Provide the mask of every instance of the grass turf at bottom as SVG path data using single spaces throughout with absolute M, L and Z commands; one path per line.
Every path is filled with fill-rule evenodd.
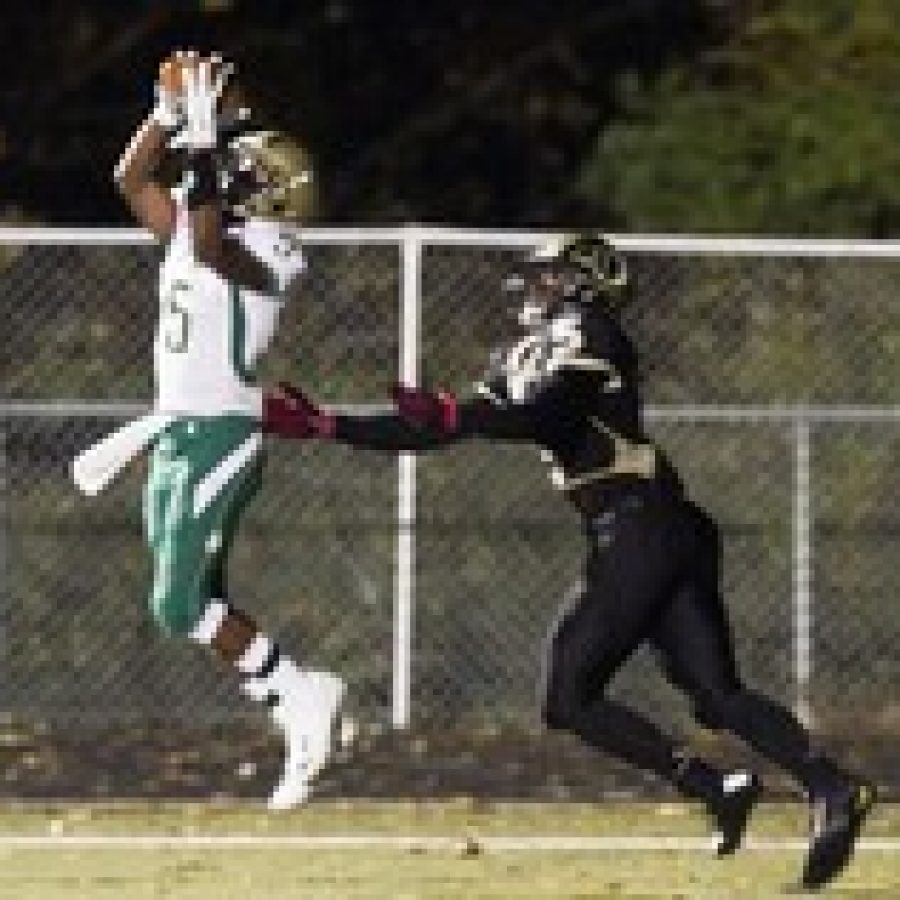
M 696 852 L 509 852 L 469 855 L 447 852 L 414 852 L 384 849 L 310 850 L 280 849 L 131 850 L 106 848 L 82 850 L 0 850 L 0 897 L 21 900 L 70 900 L 88 898 L 177 898 L 181 900 L 236 900 L 254 896 L 272 898 L 494 898 L 642 897 L 647 898 L 766 898 L 779 896 L 799 872 L 800 854 L 793 852 L 746 853 L 722 862 Z M 900 896 L 900 857 L 895 853 L 862 851 L 827 896 L 847 898 Z
M 452 800 L 428 801 L 313 800 L 308 806 L 277 814 L 267 812 L 262 803 L 235 801 L 68 802 L 50 803 L 25 801 L 0 803 L 0 833 L 68 835 L 91 834 L 131 835 L 138 834 L 376 834 L 465 836 L 470 835 L 675 836 L 704 837 L 709 827 L 698 806 L 679 802 L 643 802 L 609 801 L 591 803 L 488 802 L 463 797 Z M 805 838 L 807 827 L 807 807 L 796 803 L 761 803 L 754 815 L 749 833 L 760 838 Z M 865 836 L 900 840 L 900 803 L 878 804 L 866 824 Z
M 744 852 L 721 862 L 699 851 L 479 851 L 475 842 L 466 849 L 431 850 L 394 848 L 309 849 L 293 847 L 139 848 L 122 846 L 16 848 L 0 843 L 0 897 L 21 900 L 73 900 L 77 898 L 177 898 L 181 900 L 224 900 L 254 896 L 278 898 L 565 898 L 569 897 L 720 898 L 776 898 L 798 874 L 803 854 L 794 849 Z M 482 803 L 462 800 L 438 803 L 320 802 L 287 814 L 273 816 L 249 804 L 215 803 L 7 804 L 0 809 L 0 831 L 8 835 L 233 835 L 364 834 L 469 837 L 481 835 L 540 836 L 652 836 L 699 837 L 707 831 L 699 812 L 682 804 L 622 803 L 588 804 Z M 842 879 L 826 893 L 827 897 L 900 897 L 900 852 L 868 850 L 859 853 Z M 805 836 L 805 810 L 799 805 L 764 804 L 752 824 L 755 838 L 799 838 Z M 865 838 L 900 839 L 900 805 L 879 806 L 866 829 Z

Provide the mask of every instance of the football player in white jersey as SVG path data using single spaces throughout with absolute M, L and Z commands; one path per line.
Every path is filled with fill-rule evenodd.
M 226 596 L 225 567 L 239 514 L 260 486 L 264 395 L 252 372 L 275 332 L 285 290 L 305 266 L 296 230 L 285 226 L 284 217 L 302 218 L 311 209 L 311 174 L 304 151 L 278 133 L 252 130 L 229 66 L 220 59 L 190 52 L 175 54 L 162 64 L 156 86 L 156 106 L 131 140 L 114 172 L 118 188 L 137 220 L 167 246 L 159 277 L 159 315 L 154 345 L 157 414 L 166 425 L 154 439 L 145 499 L 146 531 L 154 562 L 151 610 L 162 630 L 206 645 L 239 670 L 246 695 L 268 705 L 286 740 L 284 773 L 269 800 L 270 808 L 288 808 L 305 801 L 314 777 L 327 760 L 344 693 L 344 683 L 333 674 L 301 669 Z M 156 174 L 166 152 L 175 148 L 187 157 L 179 190 L 172 191 L 159 181 Z

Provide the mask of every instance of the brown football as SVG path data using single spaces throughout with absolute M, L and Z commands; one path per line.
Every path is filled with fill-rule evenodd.
M 199 63 L 200 57 L 196 55 L 190 56 L 183 53 L 176 53 L 169 57 L 160 64 L 158 79 L 160 85 L 168 92 L 174 95 L 178 95 L 182 92 L 184 85 L 183 73 L 189 67 L 196 68 Z

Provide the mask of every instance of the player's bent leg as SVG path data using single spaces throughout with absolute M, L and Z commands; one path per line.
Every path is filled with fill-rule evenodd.
M 243 676 L 242 689 L 250 698 L 265 702 L 272 710 L 273 721 L 283 734 L 286 744 L 282 776 L 269 799 L 270 809 L 285 809 L 304 802 L 310 793 L 314 780 L 329 758 L 345 691 L 343 681 L 329 673 L 300 669 L 256 624 L 247 614 L 226 603 L 224 612 L 215 599 L 208 605 L 206 619 L 196 629 L 195 638 L 210 645 L 221 658 L 236 666 Z M 207 586 L 213 598 L 224 598 L 225 562 L 240 513 L 258 489 L 260 480 L 258 468 L 251 467 L 229 484 L 219 502 L 222 511 L 218 517 L 219 548 L 208 569 Z
M 725 774 L 686 752 L 683 746 L 635 711 L 605 695 L 606 685 L 601 686 L 599 697 L 596 683 L 586 684 L 571 665 L 572 656 L 558 635 L 551 650 L 542 711 L 543 720 L 548 727 L 573 733 L 594 748 L 643 771 L 652 772 L 688 796 L 708 804 L 721 794 Z
M 191 481 L 190 460 L 172 455 L 172 444 L 166 440 L 154 453 L 145 499 L 146 528 L 153 555 L 153 577 L 149 604 L 152 617 L 163 632 L 169 635 L 188 635 L 198 620 L 204 603 L 200 588 L 204 563 L 203 534 L 190 513 Z
M 221 659 L 237 667 L 243 678 L 243 691 L 252 698 L 268 704 L 286 742 L 284 774 L 270 804 L 281 809 L 305 801 L 313 779 L 328 759 L 333 728 L 344 693 L 343 682 L 330 674 L 300 670 L 248 616 L 229 603 L 224 596 L 227 556 L 240 513 L 259 488 L 258 437 L 250 420 L 219 417 L 213 421 L 180 422 L 155 454 L 148 491 L 148 530 L 155 559 L 152 607 L 155 618 L 168 633 L 181 634 L 212 648 Z
M 694 535 L 692 567 L 680 585 L 654 635 L 654 644 L 661 653 L 670 679 L 691 697 L 696 718 L 709 728 L 733 732 L 758 752 L 790 772 L 810 792 L 842 782 L 846 778 L 837 767 L 811 747 L 808 733 L 790 712 L 777 702 L 746 688 L 738 675 L 730 627 L 720 589 L 721 542 L 716 526 L 703 511 L 688 505 L 686 509 L 685 529 Z
M 655 625 L 651 641 L 668 679 L 695 700 L 694 712 L 704 724 L 709 724 L 697 701 L 706 686 L 719 685 L 722 689 L 738 683 L 730 630 L 718 592 L 720 542 L 715 524 L 697 508 L 686 502 L 678 513 L 683 522 L 678 532 L 683 535 L 686 565 Z M 753 810 L 761 796 L 762 786 L 758 776 L 744 768 L 722 773 L 686 752 L 683 770 L 676 783 L 688 795 L 701 800 L 713 826 L 713 847 L 718 856 L 731 855 L 741 844 Z M 707 775 L 715 770 L 714 779 Z
M 197 548 L 198 536 L 191 533 L 190 527 L 178 527 L 177 522 L 171 529 L 171 533 L 163 536 L 159 550 L 155 554 L 153 581 L 149 604 L 152 617 L 162 632 L 169 636 L 189 636 L 201 617 L 206 598 L 201 589 L 203 561 L 202 546 Z
M 658 628 L 653 642 L 663 655 L 670 678 L 690 695 L 697 720 L 708 727 L 733 732 L 757 752 L 789 771 L 805 789 L 813 810 L 810 848 L 802 881 L 805 886 L 820 886 L 838 874 L 850 858 L 860 828 L 874 800 L 870 787 L 851 776 L 812 745 L 808 732 L 785 706 L 746 687 L 738 677 L 726 613 L 719 589 L 718 568 L 719 545 L 715 528 L 708 518 L 701 514 L 697 531 L 700 540 L 694 556 L 698 563 L 691 577 L 685 581 Z
M 840 874 L 850 860 L 863 824 L 874 803 L 875 797 L 872 786 L 849 773 L 812 745 L 808 732 L 785 707 L 770 699 L 745 688 L 739 687 L 724 694 L 713 693 L 700 701 L 705 707 L 700 714 L 710 726 L 726 729 L 739 736 L 756 751 L 785 768 L 803 787 L 810 802 L 810 843 L 801 879 L 802 888 L 818 889 Z
M 721 774 L 698 760 L 686 760 L 681 746 L 636 712 L 605 695 L 614 673 L 651 632 L 660 604 L 672 575 L 671 565 L 675 556 L 668 545 L 668 528 L 663 511 L 632 506 L 619 517 L 616 510 L 603 515 L 601 525 L 606 532 L 591 536 L 597 540 L 588 567 L 588 585 L 576 604 L 562 617 L 548 647 L 542 717 L 549 727 L 572 732 L 593 747 L 674 784 L 692 796 L 706 797 L 721 780 Z
M 571 732 L 593 747 L 643 770 L 652 771 L 666 778 L 671 768 L 673 744 L 664 734 L 642 716 L 604 695 L 614 674 L 635 647 L 631 646 L 613 647 L 608 632 L 602 631 L 602 610 L 587 593 L 562 621 L 551 641 L 547 658 L 542 704 L 542 719 L 549 729 Z
M 330 757 L 339 723 L 345 688 L 343 681 L 330 673 L 301 669 L 283 653 L 276 643 L 258 629 L 250 617 L 221 600 L 211 600 L 192 635 L 198 642 L 212 647 L 222 659 L 235 666 L 242 675 L 242 689 L 247 696 L 270 707 L 275 722 L 285 735 L 286 749 L 282 777 L 268 801 L 271 809 L 286 809 L 304 802 L 309 796 L 313 782 Z

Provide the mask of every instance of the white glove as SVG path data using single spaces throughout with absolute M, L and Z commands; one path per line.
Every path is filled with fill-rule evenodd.
M 184 147 L 190 150 L 210 150 L 216 147 L 218 132 L 218 104 L 228 79 L 234 68 L 230 65 L 222 65 L 219 56 L 201 60 L 197 66 L 187 66 L 183 72 L 183 87 L 182 96 L 184 125 L 170 142 L 171 148 Z M 213 64 L 219 65 L 213 78 Z

